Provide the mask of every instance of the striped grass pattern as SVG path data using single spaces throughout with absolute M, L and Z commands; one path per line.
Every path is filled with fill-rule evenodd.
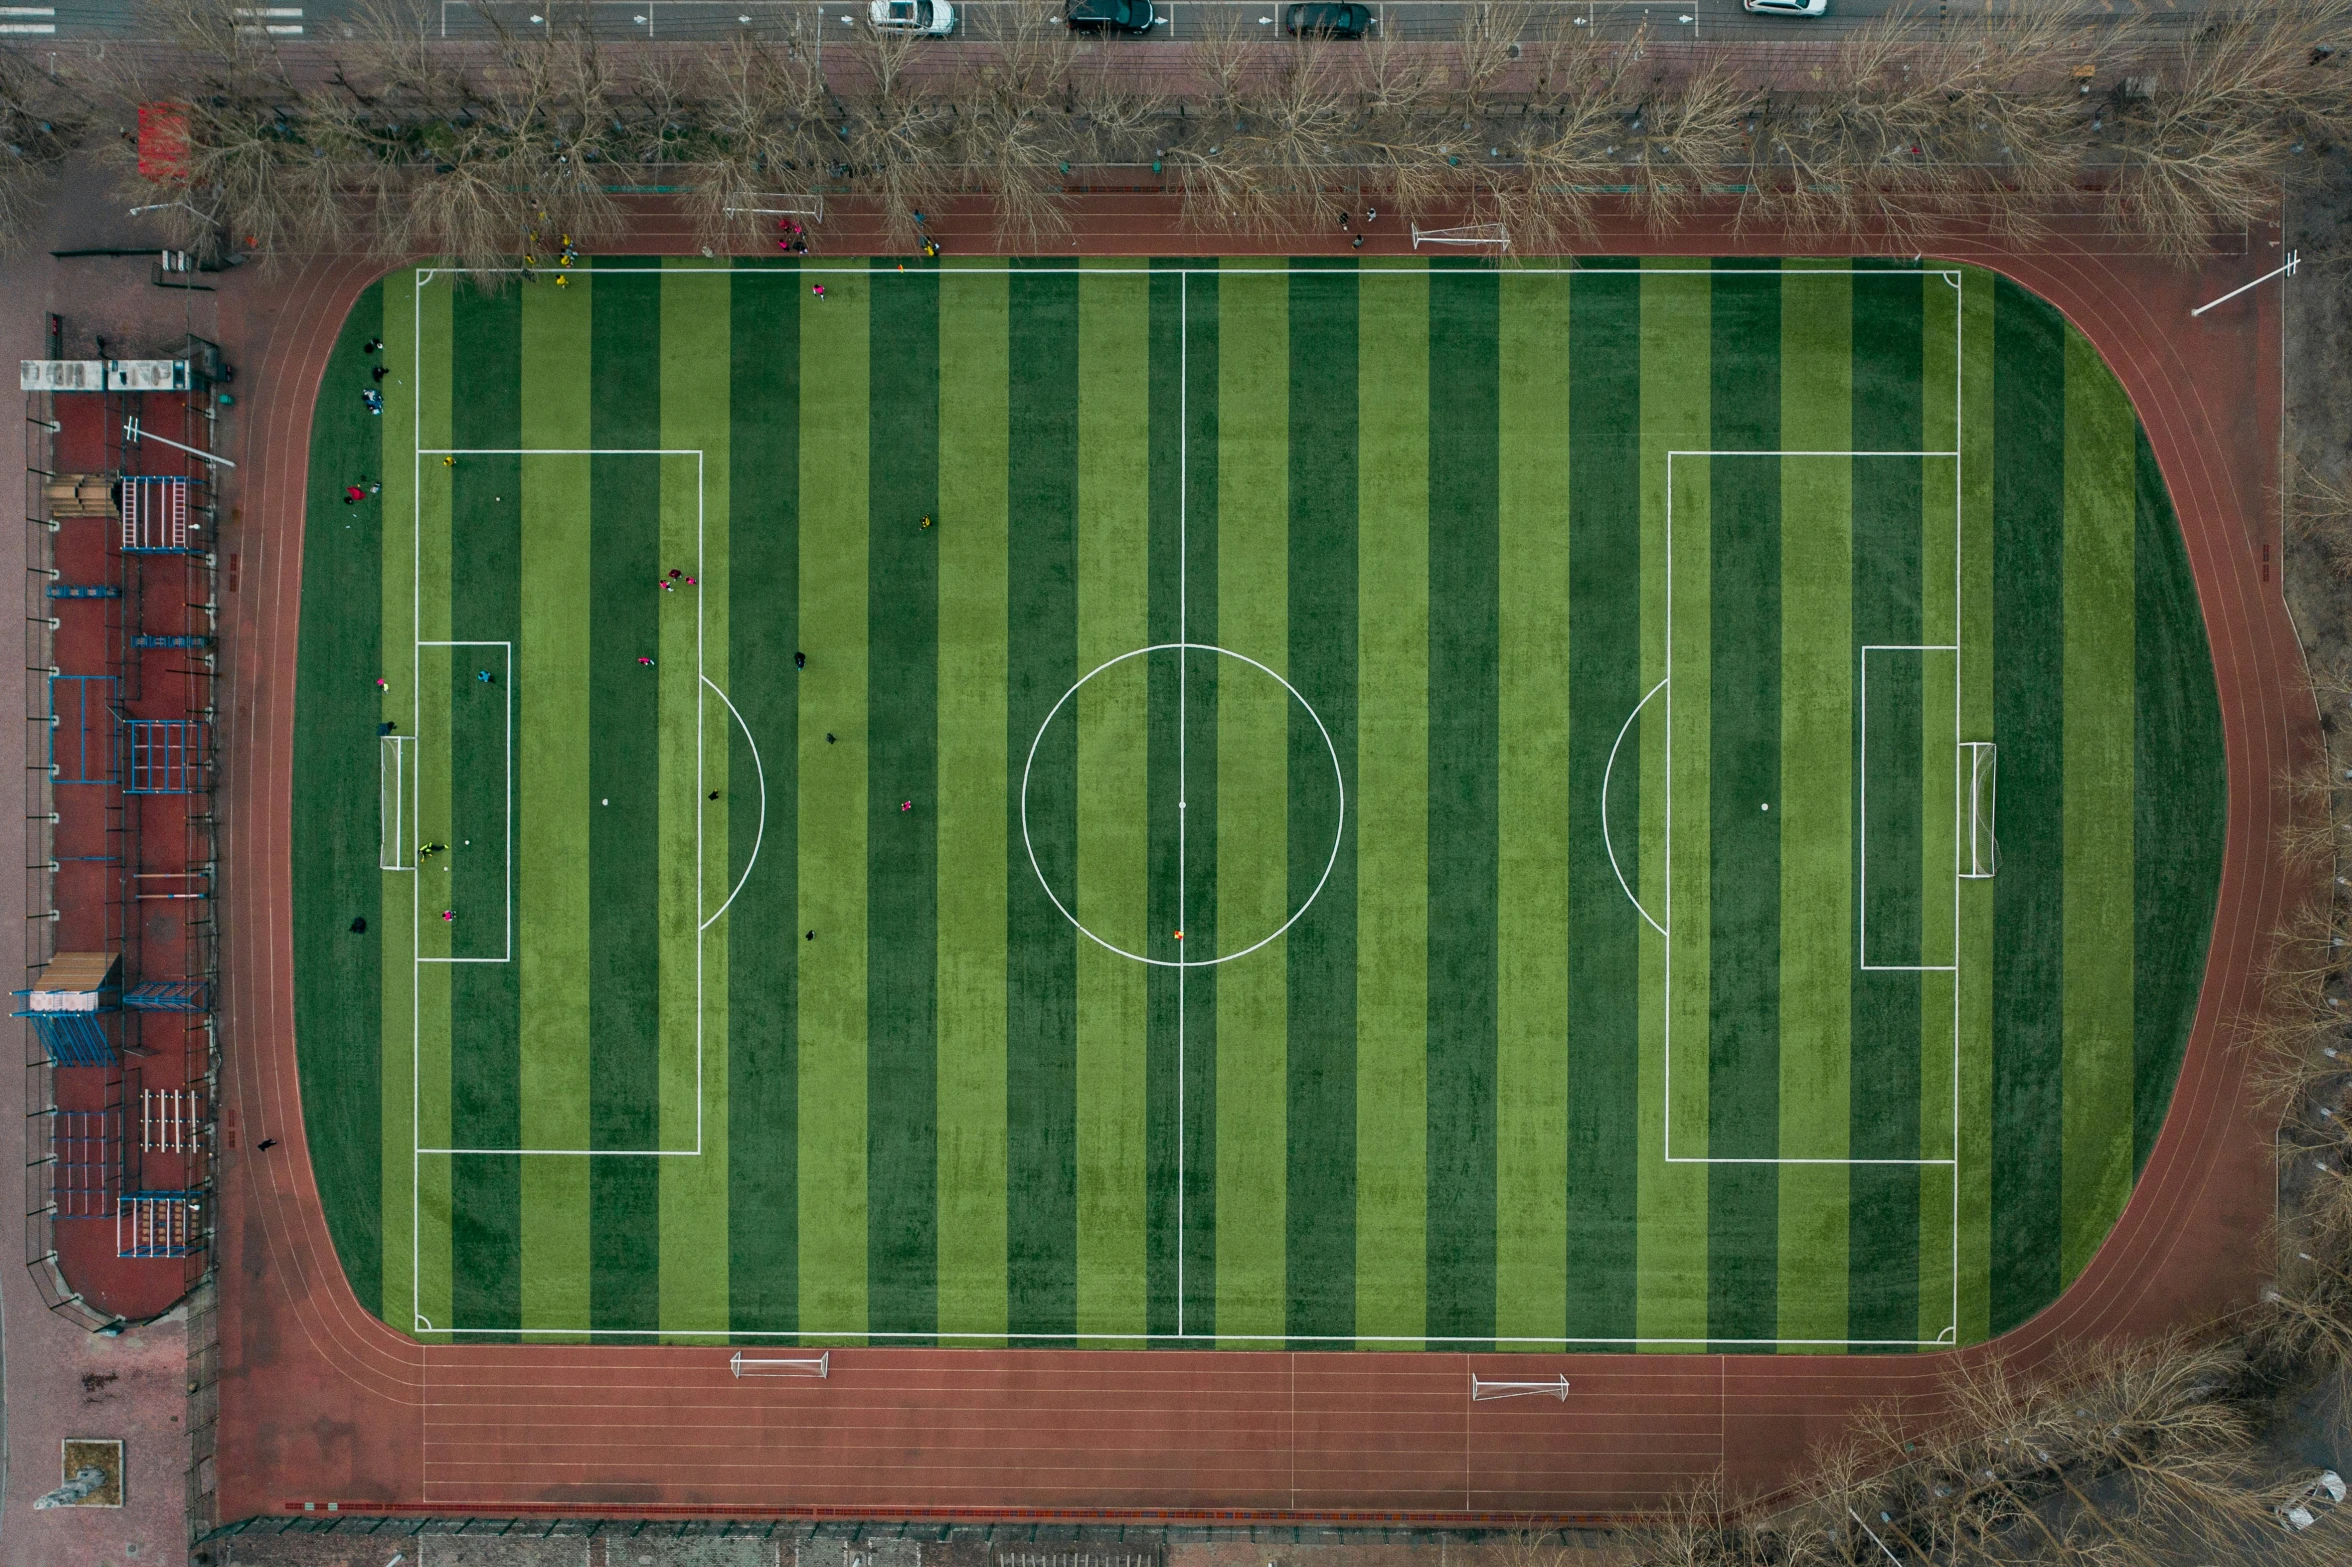
M 568 280 L 485 293 L 436 270 L 393 274 L 354 306 L 314 421 L 295 751 L 297 1014 L 310 1145 L 340 1257 L 362 1301 L 419 1338 L 1347 1347 L 1900 1349 L 1989 1338 L 2052 1301 L 2106 1236 L 2161 1123 L 2200 983 L 2223 835 L 2221 734 L 2203 625 L 2165 490 L 2121 387 L 2054 309 L 1985 271 L 1892 264 L 1603 258 L 1549 271 L 1422 263 L 770 264 L 601 259 Z M 1998 875 L 1956 877 L 1972 851 L 1961 742 L 1998 744 Z M 380 335 L 384 413 L 360 405 Z

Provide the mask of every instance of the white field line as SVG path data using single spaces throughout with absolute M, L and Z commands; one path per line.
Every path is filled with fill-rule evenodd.
M 1867 644 L 1859 650 L 1860 687 L 1856 708 L 1859 733 L 1857 747 L 1857 826 L 1859 865 L 1857 872 L 1856 925 L 1857 968 L 1866 972 L 1958 972 L 1959 930 L 1952 930 L 1952 961 L 1945 963 L 1872 963 L 1868 938 L 1869 886 L 1869 756 L 1868 735 L 1870 654 L 1875 653 L 1951 653 L 1956 657 L 1959 651 L 1957 641 L 1946 644 Z M 1955 829 L 1957 825 L 1958 797 L 1954 797 Z M 1925 658 L 1920 661 L 1924 680 Z
M 696 942 L 695 1019 L 695 1139 L 691 1149 L 644 1149 L 427 1148 L 421 1145 L 421 1013 L 417 986 L 426 958 L 412 959 L 411 1160 L 412 1315 L 419 1331 L 460 1336 L 489 1330 L 434 1326 L 421 1310 L 421 1160 L 425 1155 L 488 1154 L 522 1157 L 553 1155 L 580 1157 L 701 1157 L 704 1145 L 706 1080 L 704 979 L 706 934 L 718 915 L 700 922 Z M 435 643 L 414 637 L 414 628 L 421 627 L 421 475 L 425 457 L 478 455 L 694 457 L 696 464 L 696 575 L 704 578 L 707 543 L 707 459 L 702 448 L 489 448 L 427 447 L 422 443 L 422 289 L 439 274 L 459 269 L 419 268 L 412 275 L 412 477 L 412 735 L 416 726 L 422 648 Z M 706 629 L 700 594 L 696 598 L 695 906 L 699 915 L 706 902 L 703 788 L 707 771 L 707 737 L 702 687 L 718 693 L 739 725 L 742 721 L 729 699 L 705 674 Z M 509 852 L 508 856 L 510 943 L 512 914 L 512 648 L 508 645 Z M 760 770 L 760 837 L 764 838 L 765 799 L 764 768 Z M 412 930 L 421 914 L 412 877 Z M 660 268 L 635 268 L 634 272 L 660 272 Z
M 1676 457 L 1732 458 L 1761 456 L 1810 457 L 1952 459 L 1954 470 L 1953 642 L 1958 644 L 1964 623 L 1965 299 L 1961 273 L 1947 267 L 1880 271 L 1873 276 L 1940 276 L 1954 292 L 1954 447 L 1949 450 L 1885 451 L 1669 451 L 1665 490 L 1665 666 L 1666 706 L 1664 739 L 1668 785 L 1665 796 L 1665 925 L 1670 933 L 1672 922 L 1673 732 L 1673 462 Z M 1961 975 L 1956 961 L 1952 986 L 1952 1157 L 1939 1159 L 1877 1160 L 1764 1158 L 1752 1159 L 1674 1155 L 1672 1148 L 1672 969 L 1674 941 L 1666 934 L 1661 998 L 1664 1136 L 1662 1146 L 1666 1163 L 1788 1165 L 1883 1165 L 1951 1168 L 1951 1236 L 1952 1294 L 1950 1324 L 1934 1342 L 1957 1341 L 1959 1274 L 1961 1092 L 1960 1069 Z M 1964 723 L 1962 659 L 1954 658 L 1954 754 L 1955 784 Z M 1961 882 L 1955 863 L 1952 886 L 1955 959 L 1959 937 Z M 1786 269 L 1780 275 L 1849 276 L 1853 273 Z
M 417 647 L 499 647 L 505 654 L 505 671 L 501 682 L 504 696 L 506 738 L 503 755 L 505 765 L 506 795 L 504 815 L 505 857 L 503 872 L 504 892 L 504 953 L 497 957 L 415 957 L 414 962 L 446 964 L 504 964 L 513 960 L 514 929 L 513 820 L 514 786 L 513 648 L 510 640 L 418 640 Z M 416 754 L 420 766 L 424 748 L 418 744 Z M 419 864 L 408 869 L 422 873 L 421 857 Z M 411 735 L 412 743 L 421 737 Z
M 1671 1153 L 1671 1047 L 1666 1050 L 1667 1090 L 1662 1145 L 1668 1163 L 1870 1164 L 1953 1168 L 1951 1241 L 1952 1323 L 1934 1338 L 1900 1339 L 1824 1339 L 1778 1338 L 1731 1339 L 1685 1336 L 1547 1337 L 1493 1337 L 1473 1339 L 1426 1335 L 1351 1335 L 1357 1342 L 1411 1344 L 1471 1342 L 1540 1346 L 1613 1347 L 1686 1347 L 1731 1346 L 1745 1348 L 1928 1348 L 1956 1343 L 1959 1284 L 1959 1182 L 1957 1158 L 1900 1160 L 1802 1159 L 1741 1160 L 1709 1158 L 1681 1159 Z M 1749 452 L 1682 451 L 1668 453 L 1667 506 L 1667 675 L 1643 698 L 1643 706 L 1662 688 L 1667 693 L 1666 734 L 1669 777 L 1671 781 L 1672 541 L 1672 461 L 1675 456 L 1737 457 L 1767 455 L 1781 456 L 1950 458 L 1954 461 L 1954 587 L 1955 619 L 1964 621 L 1959 595 L 1965 584 L 1962 568 L 1964 529 L 1964 399 L 1965 372 L 1964 339 L 1965 299 L 1955 302 L 1954 422 L 1956 449 L 1907 452 L 1827 451 Z M 1181 1270 L 1178 1288 L 1179 1316 L 1177 1333 L 1034 1334 L 974 1331 L 881 1332 L 863 1329 L 835 1332 L 806 1328 L 774 1332 L 745 1331 L 729 1328 L 702 1330 L 669 1328 L 641 1330 L 537 1327 L 526 1331 L 524 1337 L 576 1338 L 593 1333 L 607 1337 L 793 1339 L 805 1343 L 811 1340 L 890 1341 L 903 1339 L 988 1341 L 995 1342 L 1039 1340 L 1126 1342 L 1183 1338 Z M 1188 428 L 1184 415 L 1188 377 L 1184 374 L 1188 347 L 1188 292 L 1180 316 L 1183 336 L 1180 351 L 1180 628 L 1185 610 L 1186 536 L 1187 513 L 1184 498 Z M 967 267 L 958 270 L 978 275 L 1009 275 L 1016 271 L 1028 275 L 1150 275 L 1172 269 L 1112 266 L 1100 267 Z M 816 265 L 785 271 L 740 273 L 733 276 L 754 279 L 772 277 L 795 280 L 803 274 L 877 277 L 866 266 Z M 1953 1021 L 1952 1108 L 1956 1156 L 1960 1108 L 1959 1028 L 1961 987 L 1956 972 L 1953 987 Z M 1530 266 L 1514 269 L 1524 279 L 1547 277 L 1569 279 L 1582 272 L 1600 275 L 1642 275 L 1644 268 L 1587 268 Z M 1288 266 L 1227 267 L 1213 266 L 1175 268 L 1184 281 L 1195 271 L 1211 274 L 1288 276 L 1294 270 Z M 1961 273 L 1951 268 L 1874 269 L 1869 276 L 1941 276 L 1958 296 L 1962 294 Z M 1672 790 L 1669 786 L 1666 805 L 1667 923 L 1661 928 L 1634 899 L 1637 910 L 1664 936 L 1671 925 L 1671 846 Z M 1850 271 L 1785 268 L 1743 272 L 1741 276 L 1851 276 Z M 1180 1159 L 1183 1141 L 1182 1076 L 1182 995 L 1184 966 L 1178 966 L 1179 998 L 1179 1125 L 1177 1129 Z M 421 1313 L 416 1314 L 421 1330 L 459 1336 L 516 1332 L 515 1328 L 437 1328 L 428 1323 Z M 1960 699 L 1965 685 L 1959 658 L 1954 661 L 1955 751 L 1964 719 Z M 1219 1338 L 1240 1342 L 1286 1343 L 1289 1335 L 1218 1334 Z M 618 274 L 661 274 L 668 270 L 660 267 L 606 267 L 598 270 Z M 1359 281 L 1387 276 L 1418 276 L 1414 271 L 1375 269 L 1358 273 Z M 1958 939 L 1960 907 L 1959 877 L 1955 876 L 1953 909 L 1955 944 Z M 414 286 L 419 289 L 439 271 L 458 272 L 460 268 L 419 269 Z M 697 1081 L 701 1081 L 701 1026 L 698 1006 L 697 1033 Z M 573 1155 L 611 1155 L 617 1150 L 572 1150 Z M 1182 1265 L 1183 1220 L 1179 1207 L 1179 1271 Z M 1671 1010 L 1670 980 L 1662 990 L 1662 1002 Z M 698 1090 L 697 1155 L 700 1150 L 701 1098 Z M 412 1212 L 419 1193 L 412 1162 Z M 412 1131 L 415 1124 L 415 1078 L 412 1065 Z M 421 362 L 421 329 L 412 348 Z M 478 270 L 520 274 L 520 268 Z M 412 1258 L 412 1286 L 421 1280 Z M 1665 942 L 1670 977 L 1672 941 Z M 412 418 L 421 421 L 418 405 L 412 402 Z M 412 1220 L 412 1249 L 419 1236 Z M 1180 803 L 1183 794 L 1180 743 Z M 641 1151 L 680 1154 L 685 1150 Z M 531 1150 L 501 1150 L 514 1153 L 538 1152 Z M 1180 856 L 1182 848 L 1182 819 L 1180 814 Z M 586 451 L 574 450 L 571 455 L 587 455 Z M 1182 1202 L 1181 1176 L 1178 1201 Z M 1182 705 L 1180 696 L 1180 741 Z

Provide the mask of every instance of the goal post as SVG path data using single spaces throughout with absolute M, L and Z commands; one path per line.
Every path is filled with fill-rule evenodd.
M 1960 873 L 1963 879 L 1990 879 L 1998 872 L 1999 850 L 1996 832 L 1997 779 L 1997 745 L 1992 741 L 1963 742 L 1963 807 L 1965 814 L 1964 863 Z
M 1565 1374 L 1547 1379 L 1492 1380 L 1483 1378 L 1473 1372 L 1470 1378 L 1470 1397 L 1472 1402 L 1485 1402 L 1511 1398 L 1532 1397 L 1552 1398 L 1563 1403 L 1567 1400 L 1571 1384 Z
M 824 199 L 820 193 L 792 193 L 750 192 L 739 195 L 724 206 L 727 216 L 791 218 L 821 224 L 825 217 Z
M 738 1379 L 746 1377 L 793 1377 L 817 1379 L 829 1379 L 829 1350 L 814 1356 L 780 1356 L 748 1355 L 739 1351 L 731 1355 L 729 1364 L 732 1375 Z
M 1506 226 L 1497 222 L 1428 229 L 1424 229 L 1415 224 L 1411 225 L 1411 247 L 1416 250 L 1425 245 L 1468 248 L 1485 248 L 1500 252 L 1509 250 L 1509 238 Z
M 394 733 L 379 735 L 379 869 L 383 871 L 413 871 L 416 867 L 414 829 L 415 797 L 408 783 L 409 745 L 413 736 Z

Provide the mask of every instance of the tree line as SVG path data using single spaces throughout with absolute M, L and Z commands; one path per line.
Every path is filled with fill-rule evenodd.
M 828 37 L 812 11 L 722 44 L 684 46 L 600 41 L 578 5 L 517 32 L 486 12 L 486 38 L 447 42 L 412 0 L 380 0 L 346 40 L 280 42 L 221 0 L 153 0 L 148 13 L 170 48 L 51 75 L 19 55 L 0 63 L 0 114 L 11 139 L 0 175 L 0 237 L 22 232 L 41 180 L 85 133 L 148 99 L 186 103 L 190 133 L 185 178 L 140 182 L 121 138 L 100 140 L 139 201 L 188 200 L 181 240 L 282 255 L 332 250 L 445 254 L 479 267 L 507 262 L 550 225 L 589 244 L 625 231 L 622 195 L 652 189 L 676 196 L 710 244 L 741 242 L 754 193 L 815 190 L 870 203 L 894 248 L 913 247 L 917 214 L 960 196 L 985 197 L 1002 248 L 1040 249 L 1069 230 L 1078 186 L 1165 186 L 1197 229 L 1280 237 L 1318 226 L 1360 193 L 1404 217 L 1504 223 L 1521 254 L 1569 251 L 1622 214 L 1664 228 L 1708 202 L 1798 239 L 1857 232 L 1898 251 L 1959 220 L 2025 233 L 2057 211 L 2087 208 L 2142 244 L 2186 258 L 2269 211 L 2280 185 L 2352 124 L 2347 0 L 2271 0 L 2184 30 L 2141 19 L 2092 25 L 2065 3 L 1931 27 L 1897 14 L 1822 47 L 1696 46 L 1637 32 L 1616 38 L 1514 0 L 1465 4 L 1451 41 L 1270 39 L 1233 6 L 1207 11 L 1198 36 L 1148 47 L 1077 39 L 1048 0 L 992 6 L 991 37 L 942 42 L 858 26 Z

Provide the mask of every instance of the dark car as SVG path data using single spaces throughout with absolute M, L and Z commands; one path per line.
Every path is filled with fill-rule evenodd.
M 1289 5 L 1285 13 L 1284 28 L 1290 35 L 1345 39 L 1361 39 L 1375 25 L 1376 19 L 1369 5 L 1354 3 L 1302 3 Z
M 1071 0 L 1065 11 L 1065 22 L 1070 29 L 1104 32 L 1147 33 L 1157 22 L 1152 0 Z

